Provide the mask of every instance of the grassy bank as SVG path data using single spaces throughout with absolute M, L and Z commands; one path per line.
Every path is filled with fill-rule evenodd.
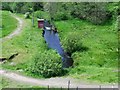
M 107 25 L 101 26 L 97 26 L 82 20 L 69 20 L 71 21 L 66 21 L 56 22 L 56 24 L 58 28 L 60 36 L 62 43 L 64 43 L 63 40 L 69 32 L 77 32 L 79 36 L 80 34 L 81 40 L 81 41 L 84 47 L 88 48 L 87 50 L 79 51 L 72 54 L 72 56 L 75 60 L 76 65 L 77 64 L 84 65 L 90 65 L 100 67 L 116 67 L 117 69 L 118 65 L 117 65 L 118 60 L 117 55 L 118 57 L 118 47 L 117 32 L 115 23 L 117 22 L 113 21 L 113 23 Z M 110 22 L 112 22 L 111 20 Z
M 74 61 L 74 67 L 69 69 L 69 71 L 66 76 L 71 76 L 75 78 L 82 79 L 80 80 L 95 81 L 105 83 L 117 83 L 118 79 L 118 73 L 116 72 L 118 65 L 117 51 L 118 52 L 117 32 L 115 28 L 115 21 L 109 21 L 113 23 L 109 23 L 108 21 L 108 24 L 102 26 L 94 25 L 90 23 L 83 20 L 73 19 L 75 20 L 57 21 L 55 22 L 56 26 L 57 26 L 61 42 L 63 44 L 64 39 L 68 33 L 73 32 L 74 32 L 78 33 L 81 37 L 81 41 L 84 47 L 88 48 L 87 50 L 79 51 L 72 53 L 72 57 Z M 27 67 L 27 66 L 29 63 L 29 61 L 33 60 L 33 59 L 38 52 L 41 51 L 41 52 L 47 49 L 46 46 L 46 45 L 42 36 L 42 30 L 37 28 L 37 20 L 35 17 L 35 27 L 32 27 L 31 19 L 23 19 L 27 22 L 24 24 L 26 24 L 22 33 L 9 41 L 3 42 L 3 46 L 2 53 L 4 57 L 9 57 L 15 53 L 18 53 L 18 55 L 14 58 L 8 62 L 2 65 L 4 67 L 2 68 L 16 70 L 23 69 L 24 72 Z M 23 15 L 19 15 L 19 16 L 23 18 Z M 14 62 L 14 64 L 11 64 L 11 62 Z
M 88 48 L 87 50 L 79 51 L 73 53 L 72 56 L 72 57 L 74 61 L 74 68 L 71 68 L 69 74 L 71 76 L 75 77 L 75 78 L 91 80 L 102 82 L 117 82 L 118 80 L 118 72 L 116 72 L 116 71 L 118 67 L 118 46 L 116 25 L 116 21 L 112 21 L 112 20 L 105 25 L 100 26 L 98 25 L 94 25 L 88 22 L 81 20 L 79 20 L 75 19 L 77 20 L 72 20 L 56 22 L 56 26 L 58 27 L 59 33 L 61 40 L 62 43 L 64 43 L 63 40 L 69 32 L 77 32 L 79 36 L 80 34 L 81 40 L 81 41 L 84 47 Z
M 11 13 L 7 11 L 1 11 L 0 12 L 2 12 L 2 26 L 0 28 L 1 28 L 0 33 L 0 38 L 3 37 L 7 36 L 9 34 L 14 31 L 17 26 L 17 20 L 9 14 Z

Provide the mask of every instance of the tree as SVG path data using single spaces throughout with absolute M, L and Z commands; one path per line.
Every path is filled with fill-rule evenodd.
M 44 3 L 44 11 L 48 13 L 50 17 L 50 20 L 53 25 L 55 25 L 54 22 L 55 21 L 62 20 L 66 20 L 71 19 L 71 17 L 69 7 L 70 9 L 69 5 L 70 7 L 69 3 L 65 3 L 61 2 L 62 3 L 54 2 L 50 2 L 48 3 Z
M 109 18 L 110 13 L 108 11 L 106 7 L 107 5 L 107 3 L 103 2 L 105 3 L 99 2 L 100 3 L 96 2 L 98 3 L 94 2 L 87 2 L 83 3 L 84 2 L 80 3 L 73 3 L 73 8 L 72 13 L 71 11 L 72 16 L 80 18 L 80 19 L 84 19 L 89 21 L 95 24 L 102 24 L 106 22 Z
M 6 10 L 10 11 L 11 10 L 10 3 L 8 2 L 3 2 L 2 5 L 2 10 Z
M 55 26 L 55 25 L 53 21 L 53 19 L 56 13 L 58 6 L 59 6 L 57 2 L 46 2 L 48 3 L 44 3 L 44 11 L 48 13 L 50 18 L 50 22 Z
M 21 13 L 25 14 L 27 12 L 32 12 L 31 7 L 32 9 L 32 3 L 30 2 L 25 3 L 27 2 L 25 2 L 23 6 L 21 8 Z
M 11 9 L 12 7 L 13 12 L 17 13 L 21 13 L 21 7 L 25 6 L 24 5 L 24 2 L 15 2 L 11 4 Z
M 34 11 L 43 10 L 43 2 L 32 2 L 33 4 Z

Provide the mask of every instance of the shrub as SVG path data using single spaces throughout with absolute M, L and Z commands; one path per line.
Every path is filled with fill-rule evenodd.
M 120 7 L 119 9 L 119 3 L 117 2 L 109 2 L 107 5 L 107 7 L 109 11 L 112 15 L 112 19 L 116 20 L 117 15 L 119 15 L 120 11 L 119 12 Z
M 40 11 L 36 11 L 35 13 L 35 17 L 40 18 L 46 19 L 50 20 L 49 14 L 46 12 Z
M 38 75 L 42 75 L 44 77 L 50 77 L 57 76 L 62 74 L 62 65 L 60 56 L 57 54 L 56 53 L 56 52 L 52 50 L 48 50 L 48 51 L 41 52 L 36 55 L 33 59 L 34 60 L 30 63 L 30 67 L 28 67 L 28 71 L 29 71 L 34 74 Z
M 87 2 L 85 3 L 75 3 L 73 9 L 74 10 L 70 13 L 75 17 L 79 17 L 78 18 L 87 20 L 93 23 L 94 24 L 102 24 L 106 22 L 111 16 L 109 15 L 112 13 L 108 12 L 108 11 L 106 7 L 107 3 L 95 3 L 89 2 L 91 3 Z
M 32 12 L 31 7 L 29 4 L 30 3 L 27 3 L 21 7 L 21 12 L 19 13 L 25 14 L 26 12 L 30 12 L 31 13 Z
M 6 2 L 2 2 L 2 10 L 6 10 L 10 11 L 11 10 L 10 3 Z
M 81 40 L 79 39 L 81 39 L 78 33 L 74 32 L 72 32 L 67 35 L 66 36 L 64 40 L 63 41 L 63 46 L 65 50 L 68 54 L 72 54 L 73 52 L 81 50 L 82 46 Z
M 65 12 L 60 12 L 60 11 L 56 13 L 53 18 L 55 21 L 66 20 L 70 19 L 71 17 L 69 13 Z

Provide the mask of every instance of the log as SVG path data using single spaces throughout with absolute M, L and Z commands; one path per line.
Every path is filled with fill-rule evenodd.
M 8 58 L 9 60 L 14 58 L 19 54 L 17 53 L 16 53 L 12 55 Z
M 5 57 L 0 57 L 0 62 L 2 62 L 8 59 Z

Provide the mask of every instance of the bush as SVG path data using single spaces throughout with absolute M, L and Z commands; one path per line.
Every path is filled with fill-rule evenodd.
M 2 10 L 6 10 L 10 11 L 11 10 L 10 3 L 6 2 L 2 2 Z
M 72 32 L 68 34 L 63 41 L 63 46 L 66 52 L 71 55 L 73 52 L 81 50 L 82 46 L 81 40 L 79 39 L 81 39 L 79 34 L 75 32 Z
M 78 18 L 87 20 L 93 23 L 94 24 L 102 24 L 106 22 L 111 16 L 111 13 L 107 11 L 109 10 L 106 8 L 107 3 L 103 2 L 105 3 L 97 3 L 87 2 L 85 3 L 78 3 L 74 4 L 73 11 L 71 13 L 74 17 L 78 17 Z
M 26 12 L 30 12 L 31 13 L 32 12 L 31 7 L 29 4 L 30 3 L 28 3 L 24 4 L 21 8 L 21 12 L 19 13 L 25 14 Z
M 41 52 L 36 55 L 33 59 L 34 60 L 30 63 L 30 67 L 28 67 L 28 71 L 29 71 L 34 74 L 37 75 L 42 75 L 44 77 L 52 77 L 57 76 L 62 74 L 62 65 L 60 56 L 57 54 L 56 53 L 56 52 L 52 50 L 48 50 L 48 51 Z
M 112 14 L 112 18 L 115 20 L 117 19 L 115 18 L 119 15 L 120 11 L 119 8 L 120 10 L 119 5 L 119 3 L 117 2 L 109 2 L 107 6 L 110 13 Z
M 50 20 L 50 17 L 48 13 L 46 12 L 40 11 L 36 11 L 35 13 L 35 17 L 42 19 L 43 17 L 43 19 L 47 19 Z
M 63 20 L 67 20 L 71 18 L 70 14 L 66 12 L 58 12 L 54 15 L 53 20 L 58 21 Z

